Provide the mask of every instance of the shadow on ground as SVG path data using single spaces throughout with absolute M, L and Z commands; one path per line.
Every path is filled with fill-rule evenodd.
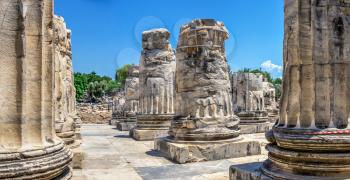
M 132 138 L 128 135 L 115 135 L 117 136 L 113 136 L 116 138 Z
M 163 157 L 159 151 L 155 150 L 151 150 L 144 153 L 146 154 L 153 157 Z

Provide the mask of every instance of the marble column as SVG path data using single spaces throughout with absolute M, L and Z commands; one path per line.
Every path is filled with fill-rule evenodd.
M 76 94 L 74 84 L 74 80 L 72 60 L 71 32 L 67 27 L 63 17 L 54 16 L 54 56 L 55 78 L 55 92 L 54 97 L 56 101 L 55 104 L 55 128 L 57 134 L 74 153 L 73 164 L 73 168 L 82 168 L 82 159 L 83 154 L 81 149 L 79 148 L 81 143 L 80 127 L 81 121 L 77 114 L 76 107 Z
M 265 94 L 263 85 L 264 79 L 263 75 L 261 74 L 239 72 L 233 74 L 231 79 L 233 91 L 232 95 L 233 99 L 233 108 L 235 113 L 240 119 L 241 134 L 262 133 L 268 131 L 274 125 L 268 122 L 268 116 L 267 112 L 265 108 Z
M 283 92 L 281 101 L 280 120 L 267 137 L 270 143 L 267 147 L 269 158 L 263 165 L 263 173 L 269 177 L 280 179 L 350 179 L 350 129 L 349 124 L 350 102 L 350 65 L 350 1 L 336 0 L 311 0 L 307 1 L 301 0 L 285 0 L 285 26 Z
M 116 126 L 118 130 L 123 131 L 129 131 L 134 127 L 136 126 L 136 115 L 138 114 L 139 110 L 139 66 L 133 66 L 129 69 L 128 73 L 128 77 L 126 78 L 125 89 L 125 103 L 123 109 L 123 117 L 120 118 Z
M 140 105 L 140 115 L 137 116 L 137 126 L 131 132 L 132 137 L 137 140 L 153 140 L 154 138 L 167 136 L 171 120 L 174 115 L 174 100 L 175 94 L 174 90 L 175 80 L 175 54 L 169 42 L 170 34 L 167 29 L 152 29 L 154 30 L 145 31 L 142 35 L 143 49 L 140 62 L 140 95 L 139 99 Z
M 265 108 L 267 112 L 269 120 L 269 122 L 274 123 L 276 123 L 279 118 L 279 102 L 276 98 L 276 90 L 275 86 L 271 83 L 265 80 L 262 84 L 263 88 L 265 105 Z
M 225 53 L 224 42 L 229 36 L 228 32 L 223 23 L 210 19 L 199 19 L 182 26 L 176 53 L 176 87 L 175 116 L 171 124 L 169 133 L 171 137 L 160 139 L 155 141 L 155 147 L 169 158 L 180 163 L 213 160 L 250 155 L 260 153 L 260 147 L 258 142 L 241 142 L 239 136 L 239 120 L 233 111 L 233 107 L 230 93 L 231 89 L 229 78 L 228 67 Z M 228 149 L 237 148 L 235 152 Z
M 117 123 L 120 122 L 120 119 L 124 119 L 124 115 L 123 114 L 124 110 L 123 109 L 125 102 L 125 98 L 124 91 L 120 91 L 122 92 L 117 92 L 117 93 L 113 98 L 112 118 L 109 123 L 110 125 L 115 126 L 116 126 Z
M 2 18 L 2 25 L 0 29 L 0 109 L 0 179 L 52 179 L 56 178 L 65 179 L 69 179 L 71 175 L 69 164 L 72 159 L 72 154 L 61 139 L 56 136 L 54 125 L 54 104 L 53 90 L 54 84 L 53 43 L 53 4 L 52 0 L 2 0 L 0 3 L 0 15 Z

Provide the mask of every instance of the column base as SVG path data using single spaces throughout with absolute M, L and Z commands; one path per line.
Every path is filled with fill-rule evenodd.
M 143 129 L 139 129 L 133 128 L 135 129 L 130 130 L 130 136 L 133 138 L 138 141 L 145 141 L 154 140 L 155 138 L 159 138 L 168 136 L 168 133 L 169 129 L 157 129 L 151 130 L 153 129 L 147 130 Z
M 72 150 L 73 154 L 72 165 L 73 169 L 82 169 L 82 162 L 84 159 L 84 154 L 81 148 L 82 147 L 78 147 L 73 149 Z
M 260 133 L 264 133 L 268 131 L 272 128 L 274 124 L 266 122 L 267 123 L 256 123 L 246 124 L 242 124 L 238 125 L 240 126 L 240 133 L 243 134 L 249 134 Z
M 272 180 L 269 177 L 264 175 L 260 169 L 261 168 L 263 163 L 261 162 L 257 162 L 255 163 L 251 163 L 240 165 L 234 165 L 230 167 L 229 174 L 229 179 L 232 180 Z
M 73 175 L 73 171 L 71 167 L 67 167 L 65 171 L 63 171 L 63 173 L 59 176 L 53 179 L 54 180 L 71 180 Z M 43 180 L 45 179 L 47 178 L 43 178 Z
M 72 160 L 72 153 L 62 142 L 60 143 L 44 149 L 40 149 L 31 151 L 4 153 L 0 152 L 0 179 L 51 179 L 70 179 L 72 175 L 71 169 L 69 166 Z
M 116 119 L 112 119 L 109 121 L 109 125 L 116 126 L 119 121 Z
M 325 176 L 300 175 L 297 175 L 290 172 L 286 172 L 276 167 L 273 168 L 273 171 L 270 171 L 270 173 L 271 177 L 264 174 L 266 171 L 263 172 L 262 170 L 264 166 L 270 166 L 270 163 L 268 159 L 267 161 L 263 162 L 259 162 L 240 165 L 234 165 L 230 167 L 229 176 L 230 176 L 230 180 L 269 180 L 273 179 L 294 180 L 338 180 L 349 179 L 349 176 L 335 176 L 331 175 L 327 177 Z
M 120 131 L 129 131 L 135 127 L 136 126 L 136 122 L 119 122 L 116 124 L 116 128 Z
M 241 157 L 261 154 L 260 142 L 254 141 L 249 141 L 242 138 L 235 138 L 226 140 L 208 141 L 176 141 L 168 137 L 164 137 L 166 138 L 155 139 L 155 149 L 159 151 L 163 155 L 167 158 L 180 164 L 196 162 L 208 161 L 225 159 Z

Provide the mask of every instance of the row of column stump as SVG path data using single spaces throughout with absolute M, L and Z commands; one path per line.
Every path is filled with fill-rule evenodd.
M 230 179 L 345 179 L 350 178 L 348 166 L 350 136 L 348 128 L 349 111 L 348 98 L 348 71 L 350 31 L 350 2 L 338 0 L 330 1 L 323 0 L 319 1 L 285 0 L 285 27 L 283 93 L 280 105 L 280 117 L 273 127 L 262 128 L 269 143 L 266 147 L 269 153 L 266 161 L 253 166 L 231 166 Z M 234 111 L 224 43 L 228 37 L 228 32 L 223 23 L 210 19 L 197 19 L 181 27 L 178 45 L 175 53 L 170 49 L 169 34 L 164 28 L 143 32 L 143 49 L 140 67 L 140 110 L 135 114 L 136 126 L 130 130 L 130 135 L 137 140 L 154 140 L 156 150 L 167 158 L 179 163 L 183 163 L 216 160 L 261 154 L 260 144 L 256 141 L 248 141 L 240 137 L 240 118 L 243 125 L 266 123 L 269 116 L 275 116 L 275 111 L 265 112 L 263 106 L 244 106 L 252 109 L 247 113 Z M 258 91 L 248 96 L 259 99 L 264 97 Z M 170 64 L 176 59 L 176 64 L 173 68 Z M 169 88 L 172 79 L 175 87 Z M 174 111 L 169 110 L 173 105 Z M 161 68 L 166 65 L 170 68 Z

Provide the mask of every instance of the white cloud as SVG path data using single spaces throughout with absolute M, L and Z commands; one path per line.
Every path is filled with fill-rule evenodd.
M 262 71 L 263 70 L 271 73 L 276 72 L 281 73 L 283 71 L 283 67 L 279 65 L 273 64 L 271 60 L 268 60 L 264 62 L 261 64 Z

